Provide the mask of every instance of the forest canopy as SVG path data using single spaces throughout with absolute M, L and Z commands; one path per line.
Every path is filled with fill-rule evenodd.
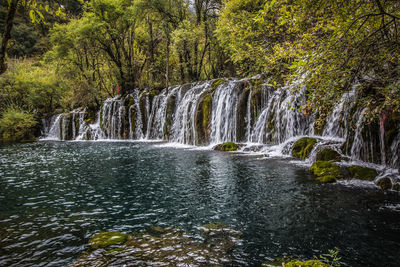
M 399 37 L 400 3 L 394 0 L 300 0 L 123 0 L 100 0 L 82 1 L 74 0 L 38 1 L 35 6 L 20 2 L 16 14 L 7 53 L 8 70 L 0 76 L 0 112 L 2 117 L 16 110 L 31 114 L 49 114 L 81 107 L 97 109 L 105 98 L 127 93 L 134 88 L 164 88 L 172 85 L 224 77 L 247 77 L 262 73 L 273 86 L 277 87 L 304 76 L 303 83 L 308 93 L 308 101 L 302 108 L 304 114 L 315 114 L 317 125 L 322 125 L 333 106 L 343 93 L 348 92 L 357 84 L 359 93 L 363 95 L 363 105 L 369 107 L 369 117 L 379 116 L 383 110 L 400 110 L 399 69 L 400 47 Z M 7 14 L 13 1 L 2 0 L 0 7 L 0 27 L 5 29 Z M 41 19 L 31 19 L 33 10 Z

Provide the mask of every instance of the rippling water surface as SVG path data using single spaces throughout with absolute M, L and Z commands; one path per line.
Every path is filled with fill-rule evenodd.
M 88 247 L 88 238 L 101 231 L 139 232 L 152 225 L 169 226 L 182 229 L 196 237 L 199 226 L 212 222 L 222 222 L 242 232 L 242 241 L 233 252 L 241 265 L 257 266 L 263 261 L 285 255 L 307 258 L 324 253 L 329 249 L 338 248 L 344 265 L 355 266 L 400 266 L 400 208 L 400 196 L 395 193 L 386 193 L 374 188 L 351 187 L 338 184 L 317 184 L 305 169 L 291 164 L 286 160 L 271 159 L 263 160 L 241 155 L 211 151 L 162 147 L 152 144 L 124 142 L 41 142 L 33 144 L 0 146 L 0 266 L 65 266 L 77 259 Z

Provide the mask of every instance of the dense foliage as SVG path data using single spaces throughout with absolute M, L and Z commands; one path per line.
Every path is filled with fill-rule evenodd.
M 399 39 L 400 3 L 394 0 L 328 0 L 223 0 L 93 0 L 89 1 L 59 0 L 55 1 L 34 1 L 39 4 L 63 7 L 58 16 L 51 12 L 41 12 L 31 6 L 23 5 L 18 9 L 8 53 L 9 57 L 30 57 L 35 59 L 18 61 L 9 71 L 0 77 L 2 101 L 0 105 L 0 111 L 7 110 L 10 104 L 15 104 L 27 111 L 53 112 L 56 108 L 71 109 L 81 106 L 99 106 L 104 98 L 127 92 L 136 87 L 167 87 L 171 85 L 226 76 L 250 76 L 266 72 L 272 85 L 280 86 L 302 75 L 308 92 L 308 101 L 302 108 L 304 114 L 316 114 L 317 127 L 321 128 L 334 103 L 343 94 L 357 85 L 357 93 L 363 96 L 361 104 L 371 118 L 381 116 L 382 112 L 400 111 L 399 69 L 400 47 Z M 36 24 L 29 23 L 32 13 L 38 19 Z M 5 14 L 6 1 L 2 1 L 0 13 Z M 49 40 L 50 46 L 44 45 Z

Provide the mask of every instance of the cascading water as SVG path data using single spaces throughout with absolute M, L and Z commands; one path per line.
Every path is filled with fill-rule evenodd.
M 347 121 L 349 114 L 349 112 L 355 103 L 355 94 L 358 84 L 355 84 L 350 92 L 344 94 L 339 102 L 335 107 L 333 111 L 328 118 L 322 134 L 324 136 L 346 138 Z
M 211 143 L 215 144 L 230 141 L 237 142 L 236 128 L 237 118 L 237 111 L 238 99 L 237 94 L 235 91 L 235 82 L 228 82 L 230 83 L 225 83 L 220 86 L 215 93 L 212 103 L 212 110 L 211 133 Z
M 102 106 L 94 123 L 88 125 L 85 110 L 77 110 L 52 117 L 51 127 L 47 127 L 45 137 L 62 140 L 134 139 L 162 140 L 191 145 L 208 145 L 231 141 L 263 144 L 269 146 L 281 146 L 296 137 L 314 135 L 314 121 L 312 115 L 302 114 L 301 108 L 307 100 L 306 92 L 302 85 L 302 78 L 281 88 L 275 88 L 260 81 L 260 76 L 251 79 L 233 80 L 215 80 L 172 87 L 167 90 L 136 90 L 124 97 L 118 96 L 106 100 Z M 375 143 L 374 132 L 368 132 L 365 127 L 364 114 L 365 110 L 353 108 L 357 99 L 356 84 L 351 91 L 345 94 L 328 117 L 320 138 L 334 141 L 336 149 L 344 142 L 344 152 L 354 159 L 397 167 L 400 160 L 399 150 L 400 146 L 400 128 L 396 133 L 397 138 L 385 139 L 385 128 L 388 123 L 378 126 L 380 139 Z

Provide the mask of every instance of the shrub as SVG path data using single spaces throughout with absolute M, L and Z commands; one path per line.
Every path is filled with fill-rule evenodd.
M 16 142 L 33 141 L 35 138 L 33 134 L 33 129 L 37 122 L 32 114 L 19 108 L 11 107 L 6 110 L 2 115 L 0 119 L 0 139 L 4 142 Z

